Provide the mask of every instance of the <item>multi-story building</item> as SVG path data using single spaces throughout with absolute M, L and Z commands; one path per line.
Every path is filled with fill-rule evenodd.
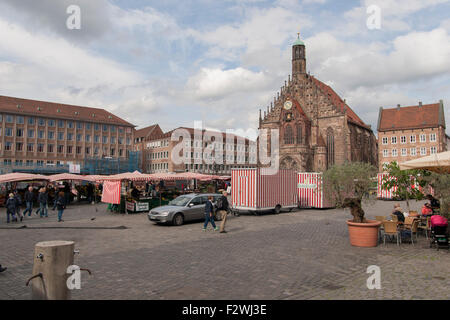
M 418 106 L 401 107 L 399 104 L 396 108 L 388 109 L 380 108 L 378 123 L 379 166 L 380 173 L 383 171 L 383 165 L 395 161 L 399 163 L 448 150 L 447 136 L 445 132 L 446 127 L 445 122 L 443 100 L 438 103 L 423 105 L 421 101 Z
M 232 168 L 247 168 L 256 167 L 257 160 L 256 155 L 257 150 L 256 143 L 252 143 L 252 141 L 238 136 L 219 132 L 203 130 L 198 130 L 198 133 L 192 128 L 181 127 L 165 133 L 155 134 L 151 134 L 144 142 L 144 172 L 149 173 L 174 172 L 195 172 L 207 174 L 211 174 L 230 175 Z M 186 133 L 182 140 L 172 141 L 172 135 L 177 130 L 182 131 Z M 180 159 L 177 164 L 173 159 L 173 154 L 176 150 L 177 145 Z M 211 136 L 221 136 L 221 139 L 209 138 Z
M 126 160 L 133 149 L 134 135 L 134 125 L 118 117 L 103 109 L 77 106 L 17 98 L 0 96 L 0 164 L 5 172 L 14 170 L 18 171 L 38 167 L 60 166 L 70 164 L 82 164 L 89 159 L 109 159 Z
M 139 167 L 141 172 L 145 172 L 146 168 L 144 167 L 145 161 L 145 145 L 147 141 L 153 139 L 154 136 L 164 134 L 158 124 L 156 124 L 140 129 L 136 130 L 134 133 L 134 151 L 138 152 L 139 160 Z

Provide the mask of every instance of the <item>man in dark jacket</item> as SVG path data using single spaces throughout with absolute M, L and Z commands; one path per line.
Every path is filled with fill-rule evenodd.
M 15 211 L 18 218 L 20 218 L 20 222 L 21 221 L 23 220 L 23 216 L 21 212 L 20 207 L 22 203 L 22 200 L 20 195 L 16 189 L 14 192 L 14 197 L 16 201 L 16 207 Z
M 226 220 L 228 211 L 229 205 L 227 198 L 227 193 L 225 190 L 217 202 L 217 208 L 219 217 L 221 218 L 220 233 L 228 233 L 225 229 Z
M 17 221 L 17 219 L 15 215 L 16 209 L 16 200 L 13 193 L 10 193 L 9 196 L 8 200 L 6 202 L 5 206 L 7 210 L 7 223 L 11 222 L 10 221 L 10 216 L 12 216 L 12 222 Z
M 87 189 L 87 199 L 88 203 L 92 203 L 94 201 L 93 197 L 94 193 L 94 187 L 92 183 L 89 183 L 87 186 L 86 191 Z
M 48 199 L 48 195 L 45 187 L 44 187 L 40 189 L 40 190 L 38 198 L 38 201 L 40 205 L 40 217 L 42 218 L 43 216 L 48 217 L 47 205 Z
M 32 212 L 34 196 L 33 189 L 34 188 L 30 186 L 26 192 L 25 195 L 26 209 L 23 213 L 23 216 L 26 216 L 27 211 L 28 212 L 28 216 L 31 216 Z
M 210 222 L 214 229 L 214 231 L 217 231 L 218 229 L 215 224 L 213 214 L 214 206 L 212 202 L 213 197 L 212 196 L 208 196 L 208 199 L 205 205 L 205 220 L 203 230 L 205 232 L 209 222 Z

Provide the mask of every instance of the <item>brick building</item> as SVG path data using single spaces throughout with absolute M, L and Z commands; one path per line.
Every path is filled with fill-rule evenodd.
M 256 166 L 256 145 L 252 145 L 250 140 L 239 137 L 235 135 L 228 135 L 224 133 L 202 130 L 200 137 L 195 137 L 195 129 L 182 127 L 164 133 L 160 131 L 159 126 L 155 125 L 143 129 L 137 136 L 143 136 L 142 132 L 147 132 L 145 138 L 136 143 L 142 143 L 142 156 L 143 160 L 141 168 L 143 172 L 150 173 L 175 172 L 195 172 L 208 174 L 231 175 L 231 168 L 247 168 Z M 172 154 L 176 146 L 181 142 L 185 148 L 189 148 L 188 141 L 190 141 L 190 152 L 183 148 L 182 164 L 176 164 L 172 159 Z M 208 148 L 212 148 L 211 157 L 218 155 L 214 152 L 221 150 L 222 154 L 222 163 L 209 163 L 204 159 L 204 155 Z M 188 135 L 181 141 L 172 141 L 171 137 L 175 130 L 184 130 Z M 209 135 L 222 135 L 222 143 L 220 143 L 213 138 L 205 138 Z
M 139 164 L 140 172 L 145 172 L 147 168 L 144 168 L 145 158 L 145 147 L 147 141 L 152 139 L 156 135 L 160 135 L 164 134 L 158 124 L 156 124 L 134 131 L 134 151 L 138 152 L 139 158 Z
M 72 164 L 82 164 L 89 159 L 111 159 L 126 160 L 133 149 L 133 132 L 135 126 L 103 109 L 77 106 L 17 98 L 0 96 L 0 164 L 3 172 L 16 171 L 29 171 L 33 168 L 40 167 L 54 167 Z
M 364 123 L 346 103 L 333 89 L 306 72 L 306 56 L 304 43 L 299 39 L 292 46 L 292 80 L 290 76 L 262 117 L 260 112 L 259 129 L 279 129 L 280 135 L 280 168 L 291 169 L 304 172 L 322 172 L 334 164 L 341 164 L 347 161 L 356 161 L 367 162 L 377 166 L 377 144 L 375 136 L 370 126 Z
M 423 105 L 421 101 L 417 106 L 400 107 L 400 104 L 396 108 L 388 109 L 380 108 L 379 114 L 378 127 L 379 155 L 379 171 L 383 172 L 383 165 L 395 161 L 399 163 L 441 152 L 448 150 L 448 137 L 445 132 L 446 127 L 445 122 L 443 100 L 438 103 Z

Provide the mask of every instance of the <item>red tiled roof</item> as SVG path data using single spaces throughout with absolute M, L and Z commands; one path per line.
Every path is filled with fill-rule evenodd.
M 411 106 L 389 109 L 381 109 L 380 118 L 379 120 L 378 131 L 386 131 L 402 129 L 427 128 L 432 127 L 437 127 L 442 124 L 439 118 L 440 108 L 440 103 L 432 104 L 418 106 Z
M 76 120 L 100 123 L 104 123 L 135 127 L 134 125 L 126 121 L 103 109 L 63 104 L 18 98 L 5 96 L 0 96 L 0 110 L 1 112 L 27 115 Z
M 326 94 L 333 104 L 342 112 L 346 112 L 349 121 L 356 124 L 364 127 L 369 129 L 369 126 L 364 123 L 356 114 L 339 96 L 332 88 L 320 81 L 314 77 L 312 77 L 314 82 L 320 89 L 324 94 Z
M 153 137 L 151 138 L 154 140 L 171 137 L 171 136 L 173 132 L 174 131 L 178 129 L 184 129 L 188 131 L 191 135 L 194 135 L 194 128 L 182 127 L 178 127 L 178 128 L 171 130 L 161 135 L 156 135 Z M 218 131 L 202 129 L 202 133 L 204 134 L 206 132 L 216 132 Z M 228 136 L 227 133 L 221 132 L 220 132 L 224 138 L 227 136 Z M 238 136 L 233 134 L 230 134 L 228 135 L 235 138 L 240 136 Z M 245 138 L 244 138 L 246 142 L 250 140 L 246 138 Z
M 154 135 L 158 135 L 162 134 L 162 131 L 157 123 L 153 125 L 149 126 L 135 131 L 135 138 L 145 138 L 149 136 L 150 134 Z

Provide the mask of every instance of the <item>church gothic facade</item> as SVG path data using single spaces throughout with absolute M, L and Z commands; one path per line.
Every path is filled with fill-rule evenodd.
M 292 47 L 292 79 L 290 76 L 263 116 L 260 109 L 259 129 L 268 129 L 270 137 L 270 129 L 279 129 L 279 165 L 281 169 L 291 169 L 301 172 L 322 172 L 333 165 L 348 162 L 365 162 L 377 166 L 377 140 L 370 126 L 364 123 L 342 99 L 337 95 L 333 89 L 306 72 L 306 52 L 304 43 L 299 38 Z

